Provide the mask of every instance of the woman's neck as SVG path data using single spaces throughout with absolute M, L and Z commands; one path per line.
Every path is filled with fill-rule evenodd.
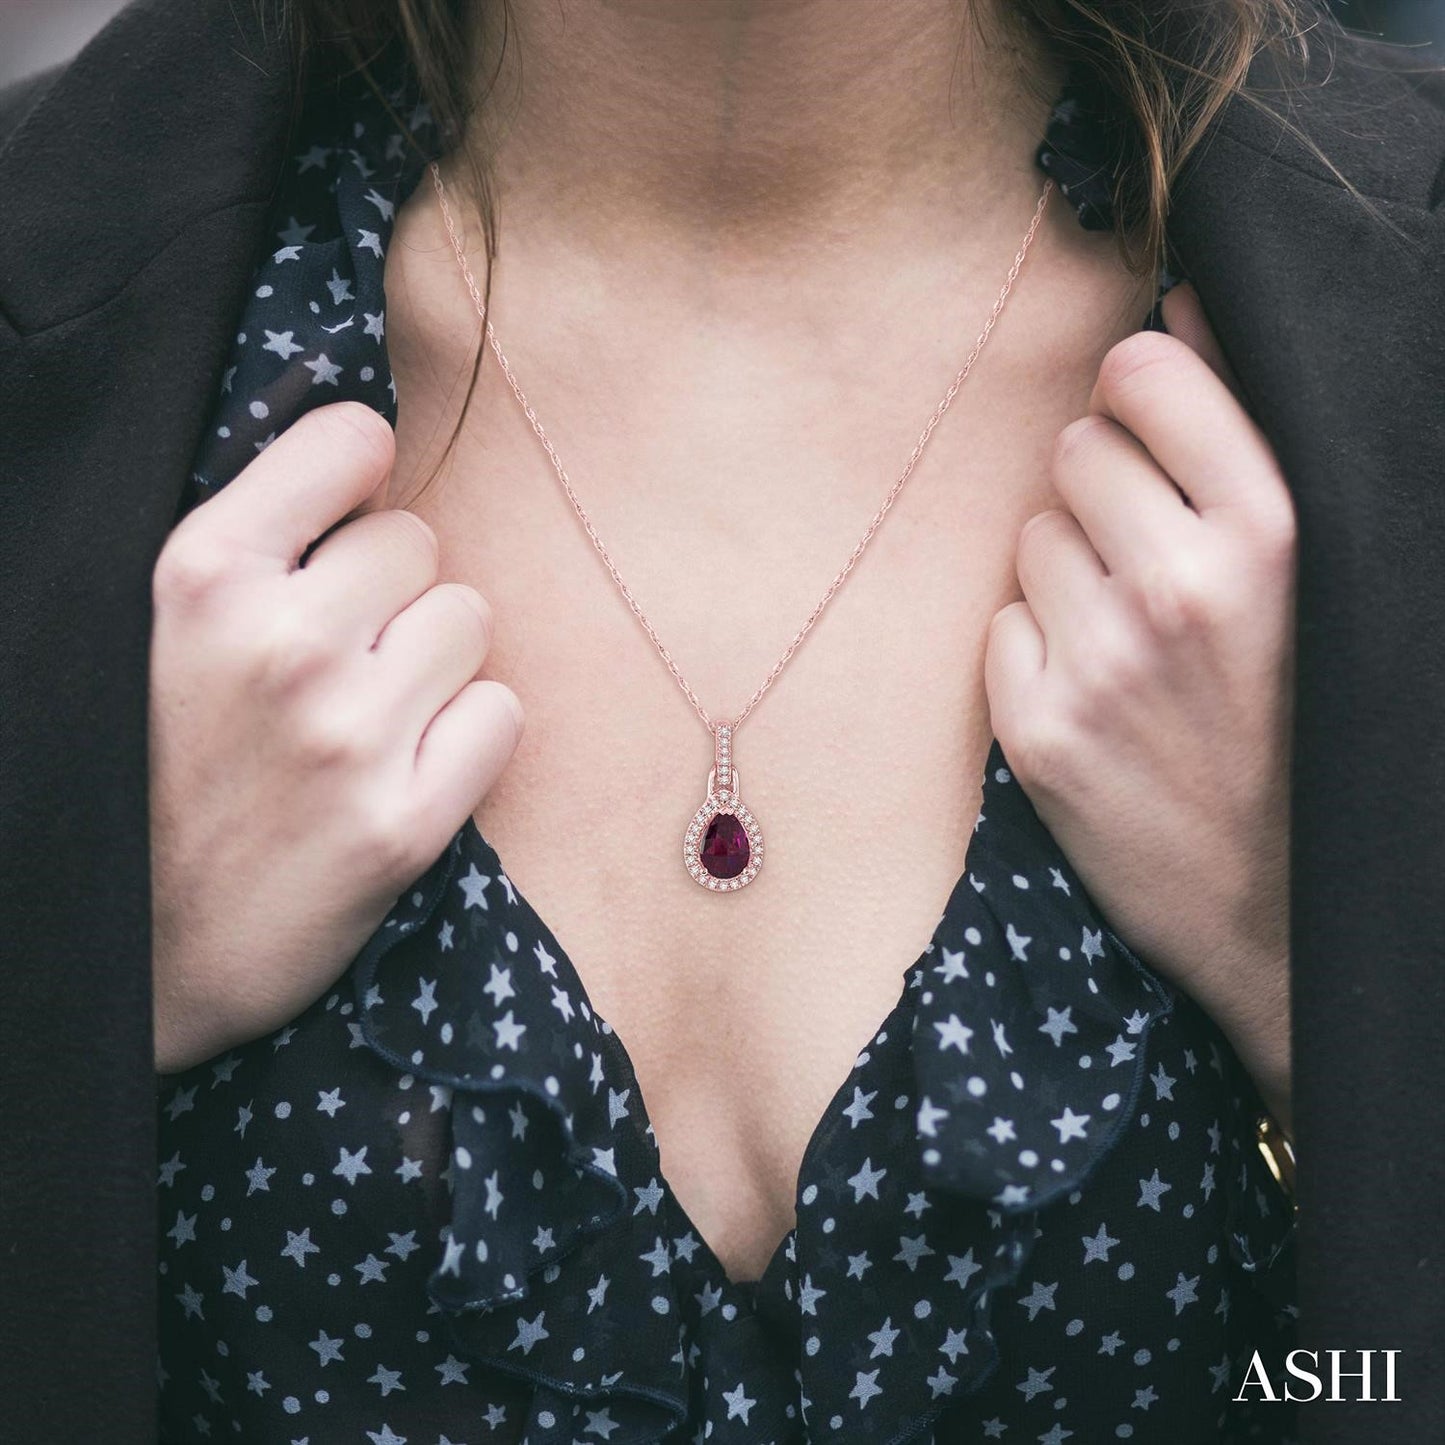
M 698 241 L 742 255 L 853 233 L 886 210 L 895 226 L 913 211 L 932 229 L 940 218 L 984 214 L 1037 185 L 1031 157 L 1042 131 L 1054 79 L 1043 56 L 999 43 L 984 47 L 965 0 L 587 0 L 510 0 L 511 31 L 499 56 L 495 36 L 483 43 L 480 73 L 498 72 L 469 139 L 487 153 L 506 207 L 540 208 L 575 227 Z

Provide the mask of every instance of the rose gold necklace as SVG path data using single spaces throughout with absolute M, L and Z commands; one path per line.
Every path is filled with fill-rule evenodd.
M 733 763 L 732 748 L 735 733 L 771 687 L 858 562 L 914 470 L 929 439 L 969 375 L 1001 313 L 1034 238 L 1053 187 L 1052 179 L 1046 180 L 1031 221 L 990 314 L 969 355 L 929 417 L 902 470 L 844 564 L 759 687 L 730 722 L 711 719 L 618 570 L 580 500 L 553 445 L 517 379 L 499 343 L 453 219 L 439 165 L 433 161 L 430 170 L 441 213 L 464 280 L 497 361 L 587 535 L 628 606 L 713 739 L 714 757 L 705 799 L 687 827 L 683 842 L 683 863 L 697 884 L 718 892 L 740 889 L 754 879 L 763 863 L 763 837 L 756 819 L 740 797 L 740 776 Z

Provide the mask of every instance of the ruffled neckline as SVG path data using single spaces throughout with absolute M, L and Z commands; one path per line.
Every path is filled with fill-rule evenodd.
M 713 1441 L 787 1441 L 905 1442 L 988 1377 L 998 1356 L 989 1322 L 992 1294 L 1017 1279 L 1032 1246 L 1036 1211 L 1083 1184 L 1127 1127 L 1144 1080 L 1145 1038 L 1175 996 L 1108 928 L 1012 776 L 996 741 L 988 757 L 982 807 L 959 878 L 927 950 L 904 974 L 898 999 L 819 1119 L 799 1169 L 796 1221 L 757 1282 L 732 1283 L 669 1189 L 626 1046 L 592 1005 L 572 962 L 511 882 L 473 823 L 387 917 L 353 968 L 360 1041 L 400 1072 L 430 1083 L 451 1124 L 452 1218 L 437 1246 L 428 1292 L 467 1352 L 538 1387 L 528 1440 L 570 1439 L 589 1412 L 606 1411 L 612 1445 L 658 1441 L 689 1417 L 714 1423 Z M 869 1396 L 869 1371 L 810 1354 L 810 1322 L 833 1310 L 886 1322 L 892 1383 L 885 1401 Z M 1050 937 L 1077 936 L 1079 944 L 1041 957 L 1020 922 L 1046 907 Z M 833 1246 L 835 1202 L 852 1198 L 847 1252 Z M 518 935 L 540 940 L 529 957 L 518 955 Z M 626 1255 L 652 1266 L 614 1268 Z M 928 1298 L 948 1301 L 935 1319 Z

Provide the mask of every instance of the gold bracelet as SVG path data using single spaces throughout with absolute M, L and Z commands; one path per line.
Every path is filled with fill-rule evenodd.
M 1298 1206 L 1296 1195 L 1296 1158 L 1292 1141 L 1282 1127 L 1267 1113 L 1261 1113 L 1256 1121 L 1255 1143 L 1271 1174 L 1297 1214 Z

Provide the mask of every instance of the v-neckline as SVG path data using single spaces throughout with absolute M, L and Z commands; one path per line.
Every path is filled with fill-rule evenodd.
M 754 1279 L 733 1280 L 710 1241 L 688 1211 L 666 1173 L 660 1143 L 631 1054 L 621 1034 L 596 1007 L 570 954 L 508 873 L 497 849 L 487 839 L 471 814 L 460 828 L 463 860 L 483 861 L 507 882 L 511 904 L 544 942 L 559 972 L 559 984 L 574 995 L 579 1005 L 606 1026 L 602 1032 L 624 1083 L 631 1088 L 641 1119 L 627 1115 L 630 1126 L 656 1158 L 657 1180 L 684 1227 L 690 1230 L 725 1283 L 751 1301 L 774 1275 L 785 1269 L 797 1234 L 796 1207 L 808 1183 L 809 1167 L 821 1150 L 855 1076 L 856 1060 L 830 1094 L 824 1109 L 811 1128 L 792 1181 L 794 1221 L 770 1251 L 762 1272 Z M 933 955 L 956 898 L 967 887 L 985 840 L 978 830 L 982 810 L 969 833 L 962 870 L 948 891 L 923 951 L 900 972 L 897 999 L 868 1035 L 870 1042 L 911 1016 L 911 996 L 917 975 Z M 1007 765 L 998 740 L 990 733 L 985 757 L 984 780 Z

